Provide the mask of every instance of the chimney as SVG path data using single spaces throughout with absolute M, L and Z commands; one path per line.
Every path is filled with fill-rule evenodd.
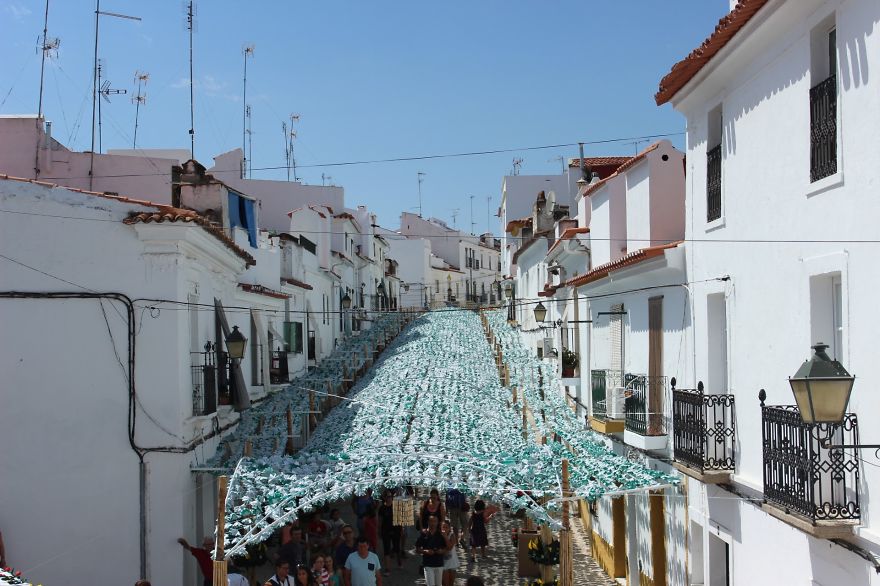
M 584 143 L 579 143 L 579 163 L 581 178 L 586 178 L 586 173 L 584 157 Z
M 592 185 L 599 182 L 600 178 L 598 172 L 593 172 L 592 175 L 590 182 L 590 185 Z

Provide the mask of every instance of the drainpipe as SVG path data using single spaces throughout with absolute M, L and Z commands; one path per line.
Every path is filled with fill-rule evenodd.
M 148 579 L 148 570 L 147 566 L 148 554 L 148 543 L 147 536 L 148 528 L 147 505 L 147 475 L 148 471 L 145 459 L 145 454 L 141 453 L 139 456 L 139 503 L 140 528 L 140 540 L 139 544 L 140 554 L 140 575 Z

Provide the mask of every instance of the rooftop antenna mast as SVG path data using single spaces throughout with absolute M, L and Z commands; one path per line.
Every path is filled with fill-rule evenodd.
M 518 158 L 514 158 L 512 163 L 513 165 L 513 169 L 512 174 L 515 176 L 519 175 L 520 171 L 520 168 L 524 160 L 524 159 L 517 157 Z
M 45 7 L 43 35 L 40 45 L 40 49 L 42 53 L 41 59 L 40 82 L 38 105 L 38 112 L 36 120 L 36 126 L 39 134 L 42 117 L 44 78 L 45 62 L 47 57 L 50 57 L 53 51 L 57 54 L 57 50 L 60 45 L 60 39 L 56 38 L 48 39 L 48 32 L 49 0 L 46 0 Z M 35 179 L 38 179 L 40 171 L 39 164 L 39 157 L 40 145 L 38 140 L 36 145 L 35 154 L 35 164 L 34 168 L 35 174 Z
M 286 122 L 281 123 L 285 138 L 285 151 L 287 171 L 287 178 L 289 182 L 292 165 L 294 181 L 298 181 L 296 174 L 296 164 L 294 150 L 294 141 L 297 137 L 297 133 L 294 126 L 300 119 L 300 115 L 291 113 L 289 117 L 290 121 L 290 125 L 289 130 Z
M 553 158 L 547 161 L 550 162 L 557 161 L 560 163 L 561 167 L 562 174 L 565 174 L 565 160 L 563 156 L 559 155 L 559 156 Z
M 194 147 L 195 141 L 194 118 L 194 86 L 193 63 L 193 36 L 195 25 L 196 10 L 194 5 L 193 0 L 189 0 L 186 6 L 186 25 L 189 35 L 189 59 L 190 89 L 190 117 L 191 123 L 189 131 L 191 139 L 191 158 L 195 159 Z
M 456 219 L 460 212 L 460 208 L 456 208 L 452 210 L 451 214 L 453 222 L 453 228 L 457 227 L 456 226 Z
M 423 177 L 427 174 L 426 173 L 419 171 L 417 174 L 418 189 L 419 215 L 420 219 L 422 216 L 422 201 L 421 186 L 423 181 Z
M 246 105 L 245 109 L 246 127 L 246 132 L 248 152 L 247 162 L 251 163 L 248 166 L 247 172 L 248 178 L 252 178 L 252 109 L 250 105 Z
M 96 0 L 95 19 L 95 37 L 93 63 L 92 111 L 91 132 L 91 143 L 89 177 L 89 189 L 93 190 L 95 141 L 96 137 L 96 118 L 98 103 L 99 89 L 99 65 L 98 61 L 99 39 L 99 28 L 100 16 L 111 16 L 116 18 L 142 21 L 140 17 L 125 15 L 111 12 L 101 11 L 100 6 L 101 0 Z M 145 559 L 141 559 L 142 569 L 145 569 Z
M 490 218 L 491 216 L 491 204 L 492 196 L 488 194 L 487 199 L 487 233 L 492 235 L 491 222 Z
M 243 179 L 248 171 L 248 163 L 249 159 L 246 148 L 247 140 L 249 133 L 249 127 L 248 123 L 250 106 L 247 103 L 247 69 L 248 57 L 253 58 L 255 46 L 252 44 L 243 47 L 243 61 L 244 65 L 243 70 L 243 125 L 242 145 L 243 159 L 241 175 Z
M 102 58 L 98 64 L 98 71 L 99 93 L 101 98 L 108 103 L 110 103 L 110 95 L 122 95 L 127 94 L 127 90 L 123 89 L 115 89 L 111 88 L 111 81 L 104 79 L 102 80 L 102 71 L 105 64 Z M 98 104 L 98 149 L 99 153 L 103 151 L 102 142 L 102 103 L 99 99 Z
M 137 94 L 132 98 L 132 102 L 136 105 L 136 110 L 134 128 L 133 143 L 132 148 L 136 150 L 139 113 L 140 105 L 146 103 L 146 95 L 143 91 L 143 87 L 147 82 L 149 78 L 149 74 L 145 72 L 136 72 L 135 79 L 137 82 Z
M 474 195 L 470 195 L 470 205 L 471 229 L 470 231 L 473 236 L 475 232 L 475 224 L 473 212 L 473 205 L 475 196 Z

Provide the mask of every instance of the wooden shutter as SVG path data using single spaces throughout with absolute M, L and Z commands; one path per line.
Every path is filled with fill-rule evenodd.
M 663 400 L 664 386 L 661 378 L 663 374 L 663 341 L 662 308 L 663 296 L 649 298 L 648 303 L 649 341 L 648 374 L 648 435 L 662 435 L 663 423 Z

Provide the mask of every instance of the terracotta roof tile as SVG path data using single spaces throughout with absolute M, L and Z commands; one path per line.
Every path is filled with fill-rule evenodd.
M 291 296 L 282 292 L 278 291 L 259 285 L 239 283 L 240 288 L 245 291 L 278 299 L 289 299 Z
M 555 249 L 565 240 L 569 240 L 575 238 L 576 235 L 589 233 L 590 229 L 587 227 L 576 227 L 564 230 L 560 236 L 554 243 L 548 251 L 548 255 Z
M 0 174 L 0 179 L 30 183 L 47 187 L 64 189 L 70 191 L 130 204 L 156 208 L 156 212 L 133 212 L 126 218 L 122 220 L 124 224 L 175 222 L 181 221 L 187 223 L 197 224 L 222 242 L 249 265 L 255 265 L 256 263 L 253 257 L 235 244 L 229 237 L 207 219 L 193 211 L 178 208 L 145 200 L 123 196 L 109 192 L 98 192 L 68 187 L 52 183 Z
M 301 288 L 307 290 L 313 290 L 313 286 L 293 278 L 283 278 L 282 281 L 287 284 Z
M 648 153 L 658 148 L 662 141 L 659 141 L 650 145 L 634 156 L 630 158 L 623 164 L 612 174 L 607 177 L 589 185 L 583 192 L 583 197 L 587 197 L 598 189 L 607 182 L 617 176 L 623 173 L 645 158 Z
M 668 249 L 674 248 L 680 245 L 684 241 L 676 241 L 666 244 L 640 249 L 624 256 L 614 261 L 598 266 L 585 274 L 568 280 L 565 285 L 569 287 L 573 287 L 581 286 L 602 279 L 612 272 L 626 267 L 635 265 L 646 260 L 660 256 Z
M 585 166 L 590 167 L 618 166 L 626 162 L 631 157 L 625 156 L 603 156 L 601 157 L 584 157 L 583 159 Z M 569 159 L 568 166 L 571 168 L 580 167 L 580 158 Z
M 699 73 L 702 69 L 752 18 L 759 10 L 767 4 L 769 0 L 740 0 L 734 9 L 720 20 L 712 34 L 697 48 L 685 58 L 674 65 L 668 74 L 661 80 L 658 91 L 655 95 L 655 101 L 658 106 L 670 101 L 685 85 Z

